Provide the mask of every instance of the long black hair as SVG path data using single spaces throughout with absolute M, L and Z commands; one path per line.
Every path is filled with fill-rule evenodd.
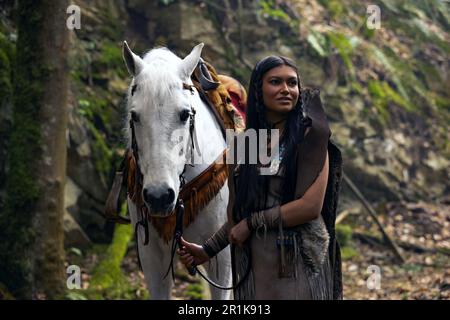
M 300 95 L 296 105 L 288 114 L 283 133 L 280 139 L 280 146 L 284 145 L 284 155 L 280 165 L 280 169 L 284 167 L 284 179 L 281 192 L 282 195 L 281 204 L 294 200 L 294 195 L 296 179 L 296 145 L 300 142 L 303 137 L 308 124 L 303 117 L 302 96 L 302 90 L 297 68 L 293 61 L 285 57 L 279 56 L 268 56 L 257 63 L 252 72 L 248 93 L 246 116 L 246 130 L 253 129 L 258 133 L 260 129 L 267 129 L 270 134 L 271 125 L 266 118 L 266 107 L 263 101 L 263 93 L 262 89 L 263 77 L 269 70 L 279 66 L 286 65 L 294 69 L 297 74 Z M 250 164 L 248 160 L 248 149 L 246 143 L 246 158 L 243 164 L 240 165 L 239 174 L 236 180 L 235 201 L 233 209 L 233 217 L 236 222 L 247 217 L 253 212 L 265 209 L 265 203 L 267 198 L 268 176 L 258 174 L 257 164 Z M 259 134 L 257 134 L 258 150 L 260 142 Z

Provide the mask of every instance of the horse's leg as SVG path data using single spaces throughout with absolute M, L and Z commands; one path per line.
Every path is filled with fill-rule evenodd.
M 170 272 L 165 279 L 163 279 L 170 262 L 170 247 L 161 243 L 161 238 L 160 240 L 155 231 L 151 233 L 148 245 L 143 245 L 143 230 L 139 232 L 139 245 L 138 245 L 141 263 L 144 273 L 146 282 L 150 292 L 151 299 L 156 300 L 167 300 L 171 298 L 171 292 L 173 285 L 173 281 Z M 153 229 L 153 227 L 149 225 L 149 229 Z
M 206 206 L 192 226 L 186 229 L 185 236 L 188 241 L 201 244 L 220 228 L 226 220 L 226 208 L 228 197 L 228 188 L 226 184 L 220 191 L 220 193 Z M 216 257 L 203 265 L 209 278 L 219 285 L 227 287 L 231 286 L 231 257 L 229 247 L 227 247 L 220 252 Z M 230 290 L 227 291 L 216 288 L 210 285 L 211 299 L 216 300 L 225 300 L 230 299 Z
M 210 262 L 203 265 L 208 275 L 209 279 L 220 285 L 224 287 L 230 287 L 232 283 L 231 278 L 231 259 L 229 247 L 227 247 L 220 252 L 217 256 L 209 261 Z M 211 300 L 229 300 L 231 296 L 231 290 L 225 290 L 219 289 L 209 284 L 211 295 Z
M 156 300 L 170 299 L 173 282 L 170 273 L 163 281 L 163 277 L 169 264 L 170 257 L 169 256 L 170 248 L 162 243 L 153 227 L 149 223 L 149 243 L 144 246 L 144 241 L 145 235 L 143 227 L 139 226 L 137 232 L 137 239 L 139 255 L 140 260 L 147 285 L 150 292 L 150 298 Z M 134 229 L 138 219 L 135 205 L 128 199 L 128 205 L 130 213 L 130 218 Z

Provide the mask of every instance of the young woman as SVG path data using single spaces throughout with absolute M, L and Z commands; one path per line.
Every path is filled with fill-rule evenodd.
M 318 91 L 301 87 L 296 65 L 285 57 L 269 56 L 260 61 L 253 70 L 248 93 L 246 129 L 280 129 L 280 156 L 270 164 L 275 174 L 261 174 L 262 163 L 249 164 L 249 161 L 236 165 L 230 163 L 228 184 L 230 192 L 228 207 L 228 222 L 201 246 L 182 240 L 183 247 L 178 252 L 181 261 L 187 266 L 204 264 L 229 244 L 231 244 L 234 293 L 235 299 L 342 299 L 341 261 L 339 247 L 336 241 L 334 225 L 339 191 L 342 161 L 339 150 L 328 140 L 331 134 L 321 102 Z M 261 140 L 258 135 L 258 147 Z

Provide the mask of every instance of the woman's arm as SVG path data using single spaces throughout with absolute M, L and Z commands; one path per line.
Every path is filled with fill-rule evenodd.
M 228 222 L 225 222 L 220 229 L 216 232 L 202 245 L 203 249 L 211 259 L 213 257 L 216 255 L 227 246 L 228 246 L 229 242 L 228 234 L 229 232 Z
M 234 167 L 233 165 L 228 165 L 228 177 L 229 197 L 227 207 L 227 219 L 219 230 L 216 232 L 207 240 L 201 246 L 196 244 L 187 242 L 182 237 L 182 249 L 177 251 L 180 257 L 181 262 L 187 266 L 197 265 L 202 264 L 215 256 L 229 244 L 230 223 L 234 204 L 235 193 L 234 192 L 234 181 L 233 177 Z
M 228 236 L 229 230 L 228 226 L 228 222 L 225 222 L 220 229 L 211 236 L 203 245 L 199 245 L 194 243 L 187 242 L 183 237 L 181 240 L 182 248 L 177 250 L 177 252 L 180 257 L 180 261 L 188 267 L 194 265 L 198 265 L 202 264 L 206 262 L 215 256 L 229 244 Z
M 270 229 L 278 228 L 280 217 L 284 227 L 291 227 L 306 223 L 315 219 L 321 214 L 323 204 L 327 185 L 329 168 L 328 153 L 321 171 L 316 179 L 301 198 L 292 201 L 281 206 L 276 206 L 272 208 L 253 213 L 250 217 L 241 221 L 230 230 L 230 242 L 241 246 L 247 239 L 252 231 L 264 225 Z
M 321 213 L 326 191 L 329 171 L 329 165 L 328 152 L 325 161 L 321 171 L 318 177 L 301 198 L 285 204 L 280 208 L 280 213 L 283 224 L 282 226 L 291 227 L 308 222 L 317 218 Z
M 253 213 L 248 223 L 249 230 L 253 230 L 263 225 L 264 225 L 268 228 L 277 228 L 281 217 L 283 226 L 287 227 L 291 227 L 308 222 L 317 218 L 321 213 L 325 195 L 328 180 L 329 166 L 328 154 L 327 152 L 324 164 L 317 178 L 300 198 L 292 201 L 281 206 L 278 205 L 272 208 Z

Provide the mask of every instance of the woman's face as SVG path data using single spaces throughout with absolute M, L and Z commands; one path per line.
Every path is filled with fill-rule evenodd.
M 263 96 L 263 101 L 267 111 L 267 117 L 269 121 L 274 122 L 285 117 L 287 113 L 293 109 L 297 103 L 299 96 L 299 91 L 298 80 L 296 71 L 292 67 L 285 65 L 281 65 L 270 70 L 264 74 L 262 86 Z

